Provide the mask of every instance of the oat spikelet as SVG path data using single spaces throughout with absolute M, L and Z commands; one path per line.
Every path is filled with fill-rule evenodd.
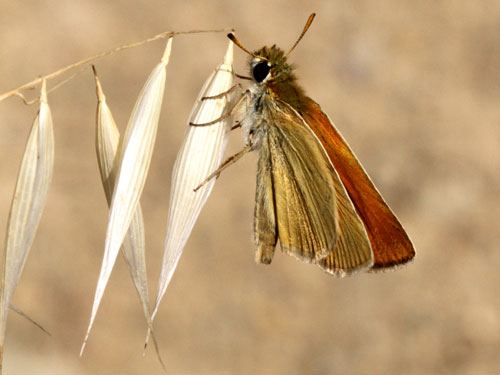
M 94 70 L 96 84 L 98 103 L 96 121 L 96 151 L 101 178 L 107 201 L 110 206 L 116 179 L 116 167 L 120 164 L 116 160 L 116 156 L 119 145 L 120 135 L 112 114 L 108 105 L 95 69 Z M 122 246 L 122 253 L 129 269 L 131 276 L 140 299 L 146 321 L 150 330 L 152 329 L 151 316 L 149 304 L 145 252 L 145 238 L 144 225 L 142 211 L 140 204 L 138 204 Z M 163 365 L 159 352 L 158 346 L 155 339 L 155 346 L 157 350 L 158 358 Z
M 106 239 L 104 257 L 96 290 L 89 326 L 81 350 L 80 355 L 82 354 L 107 283 L 118 253 L 137 208 L 140 197 L 144 186 L 152 155 L 163 97 L 166 75 L 166 69 L 171 51 L 172 37 L 167 41 L 167 47 L 160 63 L 154 68 L 140 94 L 132 112 L 127 128 L 121 149 L 118 153 L 119 166 L 111 204 Z
M 119 132 L 107 103 L 97 76 L 95 75 L 98 97 L 98 103 L 96 127 L 96 150 L 101 177 L 108 205 L 111 203 L 116 177 L 115 168 L 115 158 L 119 143 Z M 123 243 L 122 251 L 141 301 L 145 315 L 148 320 L 150 315 L 149 308 L 145 256 L 145 238 L 142 211 L 139 203 L 133 217 L 129 229 Z
M 5 336 L 7 314 L 10 301 L 18 282 L 32 244 L 44 209 L 53 172 L 54 149 L 53 126 L 51 112 L 47 101 L 45 80 L 43 81 L 40 102 L 40 108 L 30 132 L 24 153 L 12 201 L 8 220 L 5 244 L 4 264 L 2 282 L 0 316 L 1 331 L 0 336 L 0 351 L 3 351 L 3 344 Z
M 227 143 L 230 130 L 230 123 L 227 119 L 209 126 L 199 127 L 188 125 L 183 142 L 177 156 L 172 175 L 170 202 L 163 260 L 153 317 L 156 313 L 160 302 L 167 288 L 187 240 L 202 208 L 206 201 L 215 183 L 215 179 L 207 183 L 196 192 L 192 190 L 219 166 Z M 229 95 L 224 95 L 218 98 L 210 98 L 202 100 L 203 97 L 211 97 L 228 91 L 233 83 L 233 72 L 232 68 L 233 54 L 233 46 L 231 41 L 223 62 L 212 74 L 207 80 L 201 90 L 192 110 L 189 122 L 196 123 L 206 123 L 220 118 L 227 108 L 229 101 Z

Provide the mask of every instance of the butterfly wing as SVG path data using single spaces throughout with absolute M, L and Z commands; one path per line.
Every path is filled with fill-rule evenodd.
M 264 146 L 260 150 L 257 174 L 256 197 L 256 201 L 254 217 L 254 226 L 255 240 L 257 248 L 255 259 L 258 263 L 270 264 L 272 260 L 278 237 L 276 223 L 273 179 L 271 171 L 272 166 L 270 153 L 267 141 Z
M 281 101 L 273 101 L 267 113 L 269 122 L 261 125 L 261 140 L 256 193 L 255 232 L 257 247 L 257 260 L 266 263 L 270 263 L 277 237 L 284 252 L 304 261 L 315 263 L 328 272 L 340 276 L 371 266 L 373 256 L 366 231 L 336 172 L 320 142 L 302 118 L 292 107 Z
M 302 107 L 303 117 L 322 144 L 341 179 L 354 205 L 366 228 L 374 255 L 373 270 L 388 268 L 408 262 L 415 256 L 414 248 L 401 224 L 383 199 L 348 145 L 329 119 L 323 112 L 318 104 L 308 98 Z

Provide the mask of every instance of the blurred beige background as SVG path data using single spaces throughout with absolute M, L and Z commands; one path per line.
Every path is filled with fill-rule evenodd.
M 500 91 L 500 5 L 498 1 L 308 1 L 182 1 L 24 1 L 0 0 L 0 93 L 110 47 L 147 38 L 163 31 L 234 27 L 241 41 L 251 49 L 275 43 L 286 48 L 292 45 L 312 10 L 319 14 L 307 35 L 290 57 L 308 94 L 332 117 L 407 230 L 418 252 L 414 263 L 395 272 L 337 279 L 278 252 L 271 266 L 256 265 L 253 260 L 252 230 L 256 155 L 248 156 L 221 176 L 194 229 L 157 317 L 156 330 L 169 373 L 368 374 L 491 374 L 500 372 L 500 238 L 499 223 Z M 139 302 L 122 258 L 118 260 L 83 358 L 77 357 L 89 317 L 103 251 L 107 209 L 99 178 L 94 149 L 95 88 L 90 70 L 48 96 L 55 122 L 56 153 L 54 178 L 43 220 L 13 301 L 53 333 L 50 338 L 13 313 L 9 315 L 4 364 L 5 374 L 154 374 L 162 372 L 152 349 L 142 358 L 145 325 Z M 149 178 L 142 200 L 146 220 L 150 293 L 155 296 L 166 224 L 171 171 L 193 102 L 205 78 L 222 59 L 228 41 L 223 34 L 181 36 L 174 40 L 163 111 Z M 164 49 L 163 41 L 104 58 L 96 63 L 109 103 L 123 131 L 138 92 Z M 9 206 L 27 134 L 37 109 L 15 98 L 0 102 L 0 236 L 4 236 Z M 235 49 L 236 70 L 245 74 L 247 55 Z M 241 132 L 233 133 L 228 154 L 242 147 Z

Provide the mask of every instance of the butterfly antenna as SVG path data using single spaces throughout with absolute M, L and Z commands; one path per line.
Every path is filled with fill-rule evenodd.
M 286 53 L 285 57 L 286 57 L 293 51 L 305 34 L 309 28 L 313 21 L 316 15 L 315 13 L 312 13 L 309 17 L 306 23 L 302 32 L 297 40 L 290 50 Z
M 256 55 L 245 48 L 237 38 L 234 33 L 230 32 L 232 33 L 227 34 L 228 38 L 241 49 L 248 54 L 253 57 L 260 60 L 267 61 L 269 61 L 267 59 L 260 56 L 256 56 Z

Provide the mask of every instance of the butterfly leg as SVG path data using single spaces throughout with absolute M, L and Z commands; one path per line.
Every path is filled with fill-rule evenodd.
M 232 126 L 230 130 L 231 130 L 231 131 L 236 129 L 242 127 L 241 121 L 237 121 L 236 120 L 235 125 Z
M 242 90 L 242 85 L 238 83 L 239 84 L 234 85 L 229 89 L 219 94 L 212 96 L 205 96 L 201 98 L 202 102 L 204 100 L 207 100 L 218 99 L 230 94 L 234 91 L 238 89 Z
M 240 159 L 247 153 L 253 149 L 250 145 L 247 145 L 239 152 L 229 157 L 212 173 L 194 189 L 195 192 L 208 182 L 213 178 L 217 178 L 224 169 L 225 169 L 236 162 Z
M 222 115 L 218 118 L 214 120 L 204 123 L 198 123 L 200 124 L 190 122 L 189 125 L 192 126 L 207 126 L 212 125 L 221 121 L 229 117 L 233 114 L 237 107 L 241 105 L 242 104 L 244 99 L 249 97 L 251 91 L 247 90 L 241 96 L 232 108 L 226 113 Z

